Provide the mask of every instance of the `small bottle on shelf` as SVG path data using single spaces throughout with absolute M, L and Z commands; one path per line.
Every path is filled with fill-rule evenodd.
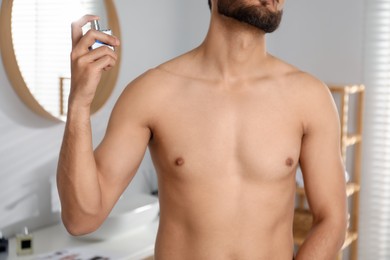
M 20 234 L 16 235 L 16 248 L 17 254 L 18 256 L 29 255 L 33 254 L 33 236 L 30 234 L 29 233 L 27 227 L 25 227 L 24 230 L 23 234 Z

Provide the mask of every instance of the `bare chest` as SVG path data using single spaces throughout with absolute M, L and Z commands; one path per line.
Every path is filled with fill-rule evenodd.
M 218 175 L 229 173 L 254 179 L 277 179 L 285 177 L 295 169 L 299 159 L 302 131 L 302 126 L 298 110 L 286 96 L 275 93 L 260 93 L 256 92 L 246 93 L 199 93 L 195 92 L 179 95 L 170 101 L 160 112 L 153 130 L 153 138 L 150 147 L 155 164 L 159 171 L 172 173 L 172 177 L 179 176 L 183 173 L 191 178 L 195 176 L 202 177 L 203 175 L 221 177 Z

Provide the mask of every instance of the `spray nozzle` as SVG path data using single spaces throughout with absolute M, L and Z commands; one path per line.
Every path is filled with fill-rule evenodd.
M 93 20 L 91 23 L 92 30 L 93 29 L 99 31 L 100 30 L 100 26 L 98 20 Z

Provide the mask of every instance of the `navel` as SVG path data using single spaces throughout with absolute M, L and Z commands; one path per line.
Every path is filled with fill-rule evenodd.
M 184 163 L 184 159 L 180 157 L 175 160 L 175 164 L 178 166 L 182 166 Z
M 286 159 L 285 164 L 290 167 L 292 167 L 294 164 L 294 160 L 290 157 Z

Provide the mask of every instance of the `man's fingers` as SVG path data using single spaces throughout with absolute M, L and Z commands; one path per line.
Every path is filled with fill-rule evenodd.
M 79 41 L 81 46 L 91 46 L 97 40 L 106 44 L 113 46 L 118 46 L 119 44 L 119 40 L 117 37 L 107 34 L 106 33 L 94 30 L 89 30 L 81 40 Z
M 116 62 L 116 60 L 110 56 L 105 56 L 96 61 L 94 65 L 95 65 L 97 69 L 102 70 L 104 70 L 110 67 L 111 67 L 115 66 Z
M 83 35 L 82 32 L 82 27 L 88 23 L 89 22 L 99 19 L 99 17 L 94 15 L 84 15 L 83 17 L 76 21 L 72 23 L 71 27 L 72 35 L 72 46 L 75 47 L 75 45 L 79 42 Z
M 76 64 L 78 68 L 90 68 L 87 70 L 91 70 L 96 72 L 98 71 L 105 70 L 108 68 L 115 66 L 116 62 L 118 58 L 116 53 L 109 48 L 104 46 L 96 49 L 90 52 L 86 55 L 79 57 L 75 63 Z
M 87 55 L 83 56 L 83 60 L 87 63 L 91 63 L 96 61 L 105 56 L 110 56 L 112 59 L 117 60 L 117 54 L 109 48 L 105 46 L 103 46 L 89 52 Z
M 113 46 L 119 46 L 120 42 L 118 38 L 114 36 L 109 35 L 99 31 L 93 30 L 89 30 L 79 41 L 75 46 L 74 46 L 72 51 L 75 56 L 81 56 L 87 54 L 89 51 L 89 47 L 93 45 L 95 41 L 99 41 L 107 44 Z

